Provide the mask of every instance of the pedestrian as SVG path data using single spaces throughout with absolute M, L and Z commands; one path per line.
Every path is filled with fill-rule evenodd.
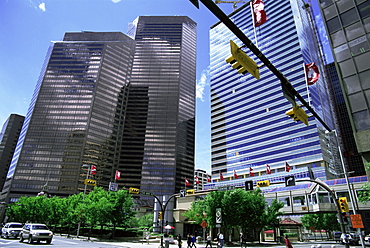
M 177 235 L 178 247 L 181 248 L 182 248 L 182 239 L 181 234 L 179 234 Z
M 224 242 L 224 235 L 221 233 L 219 233 L 218 238 L 219 244 L 219 248 L 223 248 Z
M 208 233 L 206 238 L 207 240 L 206 247 L 204 248 L 208 248 L 208 244 L 210 247 L 211 248 L 212 248 L 212 239 L 209 233 Z
M 191 240 L 192 244 L 191 242 L 191 247 L 195 247 L 196 248 L 196 244 L 195 246 L 196 240 L 196 236 L 194 235 L 191 236 Z
M 191 246 L 191 239 L 192 241 L 191 236 L 189 233 L 187 236 L 187 248 L 190 248 Z
M 293 248 L 293 247 L 287 236 L 285 236 L 285 240 L 286 248 Z
M 247 247 L 246 244 L 246 239 L 243 234 L 244 233 L 240 233 L 240 238 L 241 248 L 242 248 L 244 247 L 242 246 Z

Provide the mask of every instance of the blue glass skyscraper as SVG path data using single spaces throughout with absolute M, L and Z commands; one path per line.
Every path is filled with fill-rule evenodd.
M 327 147 L 328 138 L 325 134 L 325 128 L 314 117 L 310 117 L 308 126 L 300 122 L 295 122 L 284 113 L 293 107 L 283 95 L 279 80 L 268 68 L 263 66 L 256 56 L 245 48 L 242 49 L 261 66 L 260 71 L 261 79 L 257 80 L 251 74 L 241 75 L 224 60 L 230 56 L 230 39 L 240 46 L 244 45 L 221 23 L 217 23 L 210 30 L 210 56 L 211 60 L 210 71 L 211 92 L 212 178 L 216 178 L 215 183 L 209 184 L 208 188 L 225 184 L 242 184 L 247 178 L 256 180 L 268 179 L 272 181 L 284 181 L 284 176 L 293 175 L 297 178 L 308 178 L 312 169 L 314 177 L 324 178 L 331 177 L 339 171 L 335 163 L 330 159 L 331 155 Z M 293 0 L 265 0 L 265 9 L 268 19 L 266 23 L 256 28 L 253 27 L 251 7 L 248 3 L 232 13 L 229 17 L 255 44 L 277 69 L 281 71 L 299 93 L 321 117 L 329 127 L 333 127 L 332 109 L 330 99 L 327 92 L 325 79 L 322 74 L 320 80 L 312 86 L 306 87 L 304 68 L 303 64 L 314 62 L 319 66 L 319 70 L 323 72 L 317 42 L 307 7 L 303 1 Z M 267 165 L 271 168 L 271 174 L 266 174 Z M 286 163 L 290 166 L 291 170 L 286 173 Z M 225 180 L 219 180 L 221 173 Z M 251 170 L 255 177 L 250 178 Z M 238 179 L 234 177 L 234 172 L 238 175 Z

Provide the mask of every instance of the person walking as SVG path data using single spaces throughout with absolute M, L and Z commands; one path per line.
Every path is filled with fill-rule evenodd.
M 242 248 L 244 247 L 242 246 L 247 247 L 246 244 L 246 239 L 243 234 L 244 233 L 240 233 L 240 240 L 241 248 Z
M 286 248 L 293 248 L 293 247 L 290 241 L 287 236 L 285 236 L 285 240 Z
M 181 248 L 182 248 L 182 239 L 181 234 L 179 234 L 177 235 L 178 247 Z
M 219 233 L 218 238 L 219 244 L 219 248 L 223 248 L 224 242 L 224 235 L 221 233 Z
M 187 248 L 190 248 L 191 246 L 191 240 L 192 242 L 191 236 L 189 233 L 187 236 Z
M 193 235 L 191 237 L 191 247 L 195 247 L 196 248 L 196 244 L 195 246 L 196 241 L 196 237 L 197 236 Z
M 212 239 L 209 233 L 208 232 L 206 239 L 207 240 L 206 247 L 204 248 L 208 248 L 209 245 L 210 247 L 211 248 L 212 248 Z

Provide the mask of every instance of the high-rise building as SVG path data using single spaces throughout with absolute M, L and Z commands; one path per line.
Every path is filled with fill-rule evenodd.
M 14 152 L 20 133 L 24 121 L 24 117 L 16 114 L 11 114 L 4 124 L 1 130 L 0 135 L 0 190 L 2 189 L 4 184 L 11 160 L 13 156 Z
M 194 189 L 197 191 L 202 190 L 204 189 L 204 185 L 208 183 L 211 178 L 211 177 L 205 170 L 197 169 L 194 172 Z
M 211 59 L 210 73 L 211 89 L 212 176 L 214 183 L 206 185 L 206 189 L 219 185 L 230 184 L 243 185 L 246 178 L 253 180 L 261 180 L 268 179 L 273 182 L 284 182 L 285 176 L 292 175 L 297 179 L 310 178 L 312 172 L 314 177 L 323 179 L 335 177 L 339 173 L 341 168 L 339 164 L 333 162 L 327 144 L 330 137 L 325 134 L 326 128 L 314 117 L 310 117 L 308 126 L 300 122 L 295 122 L 286 115 L 286 111 L 292 108 L 292 104 L 284 97 L 279 79 L 266 67 L 262 65 L 258 58 L 246 48 L 242 48 L 260 67 L 260 77 L 259 81 L 249 74 L 242 75 L 225 62 L 226 58 L 230 57 L 230 40 L 236 42 L 239 47 L 243 45 L 224 24 L 218 23 L 211 27 L 210 33 Z M 230 19 L 243 31 L 270 61 L 290 82 L 299 93 L 321 117 L 329 127 L 333 128 L 332 108 L 325 80 L 323 76 L 313 85 L 307 87 L 303 64 L 315 62 L 322 73 L 323 66 L 319 57 L 319 52 L 309 13 L 303 1 L 291 0 L 279 0 L 269 1 L 264 1 L 268 21 L 257 28 L 253 27 L 251 7 L 248 3 L 229 15 Z M 234 176 L 234 171 L 238 174 L 238 180 Z
M 370 2 L 366 0 L 347 0 L 343 1 L 319 0 L 325 25 L 334 56 L 335 63 L 344 97 L 345 102 L 358 151 L 362 158 L 362 165 L 370 162 L 370 65 L 367 60 L 370 54 Z M 357 167 L 351 169 L 357 171 L 364 170 Z
M 126 187 L 140 185 L 141 190 L 151 192 L 158 195 L 171 195 L 184 187 L 185 178 L 193 178 L 194 168 L 195 120 L 195 94 L 196 70 L 195 66 L 196 52 L 196 23 L 187 17 L 159 16 L 140 16 L 130 24 L 128 34 L 136 40 L 136 48 L 134 62 L 131 76 L 126 118 L 122 144 L 119 169 L 124 171 L 124 175 L 121 180 Z
M 62 41 L 54 42 L 49 50 L 45 65 L 35 91 L 7 177 L 6 186 L 0 197 L 0 201 L 13 202 L 22 195 L 37 195 L 38 192 L 45 191 L 52 195 L 64 196 L 85 191 L 84 179 L 88 178 L 96 180 L 97 185 L 108 189 L 109 183 L 114 181 L 116 170 L 121 171 L 121 179 L 115 181 L 120 187 L 134 187 L 160 195 L 172 194 L 183 186 L 184 177 L 192 178 L 194 167 L 194 136 L 196 24 L 187 17 L 165 17 L 139 17 L 130 27 L 129 36 L 119 32 L 88 32 L 66 33 Z

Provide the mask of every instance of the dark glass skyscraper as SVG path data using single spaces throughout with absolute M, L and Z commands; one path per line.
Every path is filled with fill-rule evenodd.
M 140 16 L 130 25 L 129 34 L 136 40 L 136 48 L 130 84 L 130 91 L 128 99 L 126 120 L 120 167 L 126 172 L 122 180 L 126 186 L 140 185 L 141 190 L 152 192 L 159 195 L 168 195 L 177 192 L 184 186 L 185 178 L 193 178 L 194 166 L 195 118 L 195 86 L 196 32 L 196 24 L 187 17 L 179 17 L 163 16 L 159 17 Z
M 50 194 L 64 196 L 79 192 L 84 189 L 84 178 L 89 177 L 97 181 L 97 185 L 106 188 L 114 179 L 116 169 L 121 172 L 121 179 L 117 181 L 120 187 L 135 187 L 161 195 L 172 194 L 182 186 L 185 177 L 192 178 L 194 167 L 194 147 L 196 24 L 187 17 L 139 17 L 130 28 L 130 36 L 117 32 L 94 32 L 66 33 L 63 40 L 52 45 L 49 51 L 44 68 L 34 94 L 7 177 L 6 186 L 0 197 L 1 201 L 14 201 L 22 195 L 35 195 L 42 190 L 47 190 Z M 88 167 L 96 166 L 97 174 L 88 175 Z
M 346 106 L 358 152 L 359 152 L 362 158 L 362 164 L 351 168 L 357 173 L 363 171 L 362 165 L 370 162 L 370 65 L 368 61 L 370 54 L 370 1 L 366 0 L 344 0 L 340 1 L 326 0 L 319 0 L 330 43 L 333 51 L 336 66 L 339 76 L 340 83 L 344 97 L 344 101 Z

